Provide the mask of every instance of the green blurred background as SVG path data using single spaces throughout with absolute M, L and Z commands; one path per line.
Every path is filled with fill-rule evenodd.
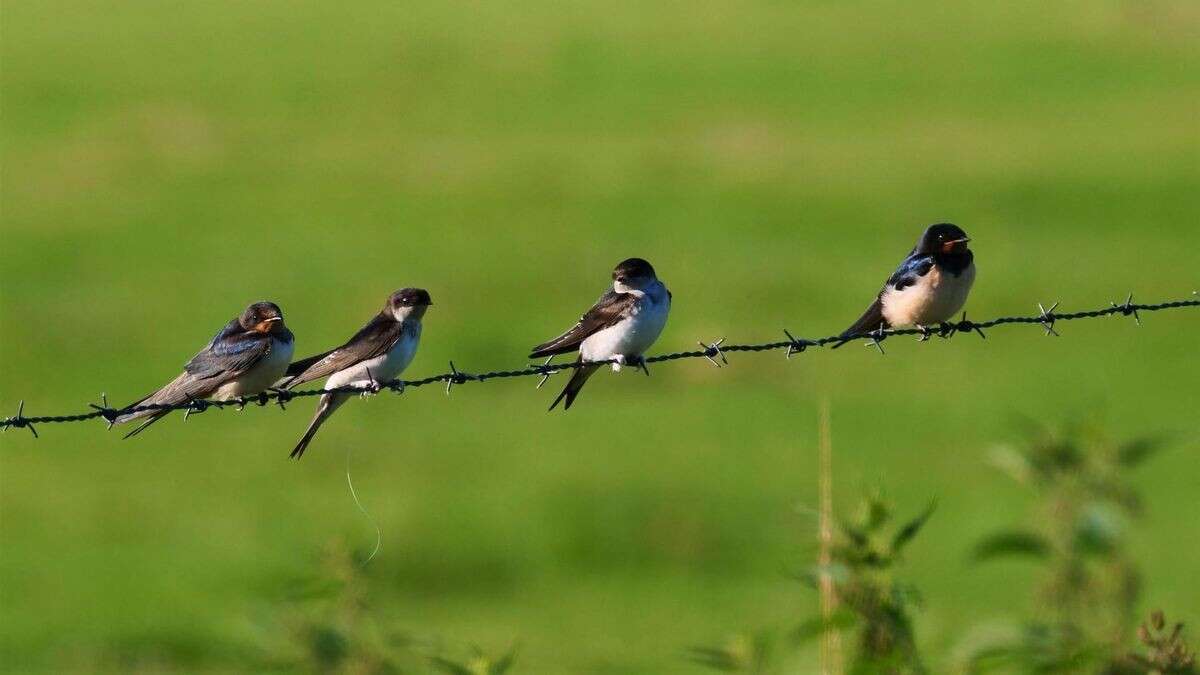
M 345 339 L 399 286 L 424 285 L 435 299 L 410 376 L 522 366 L 527 347 L 564 329 L 602 291 L 613 263 L 634 254 L 651 260 L 675 294 L 672 318 L 657 348 L 668 352 L 721 336 L 740 342 L 832 334 L 852 321 L 927 223 L 950 219 L 972 234 L 981 272 L 968 307 L 975 318 L 1030 312 L 1039 300 L 1081 310 L 1135 293 L 1143 301 L 1184 297 L 1200 285 L 1200 7 L 1189 0 L 1095 2 L 571 2 L 4 2 L 2 8 L 3 227 L 0 409 L 40 414 L 81 410 L 103 392 L 120 405 L 166 381 L 231 315 L 258 298 L 280 303 L 305 355 Z M 359 495 L 383 528 L 383 549 L 365 570 L 374 614 L 412 633 L 500 650 L 519 642 L 521 672 L 689 672 L 683 650 L 743 629 L 811 615 L 817 599 L 785 574 L 813 557 L 818 401 L 832 401 L 835 505 L 846 511 L 864 490 L 880 485 L 904 513 L 936 497 L 942 506 L 908 556 L 907 574 L 926 597 L 917 632 L 935 664 L 972 622 L 1027 614 L 1031 565 L 967 566 L 968 547 L 983 532 L 1025 516 L 1029 500 L 985 464 L 987 448 L 1012 436 L 1012 417 L 1099 419 L 1116 436 L 1169 431 L 1179 442 L 1137 475 L 1148 505 L 1133 548 L 1144 572 L 1143 604 L 1200 623 L 1196 333 L 1200 313 L 1188 311 L 1062 325 L 1062 340 L 1019 327 L 927 345 L 895 339 L 884 358 L 859 346 L 785 361 L 780 353 L 734 355 L 725 370 L 694 360 L 656 367 L 652 376 L 601 373 L 569 414 L 545 414 L 561 379 L 536 392 L 530 378 L 459 387 L 449 399 L 435 386 L 348 405 L 324 428 L 302 463 L 286 460 L 313 404 L 171 418 L 126 443 L 97 422 L 6 433 L 0 457 L 0 664 L 11 670 L 240 670 L 259 650 L 261 619 L 285 612 L 288 587 L 315 573 L 331 540 L 368 552 L 375 532 L 350 499 L 344 473 L 349 449 Z

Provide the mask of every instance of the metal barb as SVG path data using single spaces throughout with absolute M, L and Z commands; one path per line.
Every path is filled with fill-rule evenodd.
M 1039 320 L 1044 328 L 1046 337 L 1052 335 L 1058 337 L 1060 336 L 1054 328 L 1056 318 L 1053 313 L 1060 303 L 1057 301 L 1048 309 L 1044 308 L 1040 301 L 1037 305 L 1040 312 Z
M 1123 304 L 1119 306 L 1115 303 L 1109 303 L 1115 308 L 1119 309 L 1122 314 L 1126 316 L 1133 316 L 1137 325 L 1141 327 L 1141 323 L 1137 308 L 1133 306 L 1132 301 L 1133 295 L 1131 291 Z
M 382 387 L 378 381 L 374 377 L 369 367 L 364 366 L 368 377 L 368 383 L 362 391 L 360 396 L 365 397 L 378 393 Z
M 697 343 L 703 350 L 702 356 L 711 363 L 718 368 L 722 367 L 722 363 L 728 365 L 727 359 L 719 346 L 727 339 L 723 337 L 710 344 L 706 344 L 698 340 Z M 713 357 L 720 357 L 721 361 L 719 364 Z
M 24 401 L 20 399 L 16 416 L 10 420 L 3 430 L 7 430 L 8 426 L 28 428 L 35 438 L 40 438 L 32 422 L 23 417 L 23 413 Z
M 115 420 L 118 415 L 118 411 L 110 408 L 107 401 L 106 393 L 102 392 L 100 397 L 101 401 L 100 405 L 89 403 L 89 406 L 98 411 L 102 417 L 107 421 L 107 430 L 110 430 L 114 425 Z
M 540 389 L 548 380 L 553 374 L 557 374 L 558 370 L 556 369 L 547 369 L 554 357 L 554 355 L 550 355 L 546 360 L 542 366 L 542 376 L 534 389 Z
M 785 355 L 785 359 L 790 360 L 793 354 L 803 352 L 808 348 L 806 344 L 798 340 L 785 328 L 783 331 L 789 342 Z
M 650 376 L 650 373 L 648 369 L 648 363 L 645 356 L 643 355 L 638 357 L 638 361 L 637 366 L 643 371 L 646 376 Z
M 462 384 L 469 380 L 469 376 L 457 370 L 452 360 L 449 364 L 451 370 L 450 374 L 446 376 L 446 394 L 449 395 L 453 385 L 458 384 Z
M 187 408 L 185 409 L 184 420 L 186 421 L 191 414 L 199 414 L 205 412 L 211 404 L 206 399 L 197 399 L 193 398 L 188 401 Z
M 867 346 L 873 346 L 878 350 L 881 355 L 885 355 L 885 351 L 882 347 L 882 341 L 887 337 L 885 325 L 881 323 L 879 328 L 871 333 L 869 335 L 871 341 L 864 344 Z
M 957 326 L 956 325 L 957 330 L 967 332 L 973 331 L 979 334 L 982 340 L 987 338 L 980 326 L 967 319 L 967 313 L 965 310 Z

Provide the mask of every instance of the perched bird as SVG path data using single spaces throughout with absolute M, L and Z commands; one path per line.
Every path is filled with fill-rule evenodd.
M 833 348 L 840 346 L 856 335 L 897 326 L 913 325 L 924 330 L 923 340 L 929 337 L 929 325 L 948 321 L 963 307 L 976 275 L 972 252 L 967 246 L 969 239 L 964 231 L 954 224 L 940 223 L 927 228 L 914 248 L 888 280 L 866 312 L 840 336 L 841 340 Z
M 281 310 L 275 303 L 263 301 L 249 305 L 241 314 L 230 321 L 208 344 L 185 365 L 184 372 L 162 388 L 126 407 L 150 404 L 179 405 L 194 399 L 209 399 L 226 400 L 263 392 L 283 375 L 292 356 L 294 347 L 293 334 L 285 327 Z M 124 438 L 137 434 L 171 411 L 150 409 L 121 414 L 112 419 L 116 425 L 144 418 L 149 418 Z
M 392 293 L 379 313 L 344 344 L 332 350 L 295 362 L 288 367 L 282 385 L 287 389 L 328 376 L 325 389 L 334 389 L 348 385 L 377 391 L 381 383 L 394 379 L 409 365 L 416 353 L 422 329 L 421 319 L 432 302 L 428 291 L 417 288 L 405 288 Z M 294 458 L 300 458 L 320 427 L 352 394 L 330 392 L 320 397 L 314 417 L 303 436 L 290 454 Z
M 576 325 L 562 335 L 533 348 L 530 359 L 579 351 L 577 363 L 584 364 L 574 369 L 571 379 L 549 408 L 553 410 L 565 397 L 564 409 L 569 409 L 587 380 L 603 364 L 587 365 L 593 362 L 615 360 L 613 370 L 618 372 L 623 364 L 638 365 L 645 369 L 643 354 L 656 340 L 665 326 L 672 299 L 671 293 L 657 277 L 651 263 L 639 258 L 630 258 L 617 265 L 612 274 L 613 286 L 580 319 Z

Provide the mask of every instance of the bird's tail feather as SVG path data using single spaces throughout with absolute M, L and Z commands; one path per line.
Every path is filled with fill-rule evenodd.
M 158 390 L 128 405 L 126 409 L 141 405 L 151 404 L 174 405 L 185 403 L 191 398 L 188 385 L 192 382 L 188 373 L 184 372 L 169 383 Z M 112 421 L 113 424 L 122 424 L 145 418 L 152 418 L 124 437 L 128 438 L 138 433 L 171 411 L 167 410 L 146 409 L 117 415 Z
M 562 391 L 549 408 L 552 411 L 559 403 L 565 399 L 564 410 L 569 409 L 586 382 L 591 376 L 600 366 L 598 365 L 582 365 L 575 369 L 571 378 Z
M 123 437 L 123 440 L 130 438 L 140 433 L 148 427 L 166 416 L 171 411 L 165 410 L 149 410 L 133 414 L 142 417 L 150 417 L 148 419 Z M 119 417 L 113 422 L 116 423 L 122 423 Z
M 289 456 L 297 460 L 302 457 L 306 449 L 322 425 L 339 405 L 342 399 L 335 402 L 333 395 L 327 394 L 321 396 L 315 414 L 306 431 Z
M 833 345 L 833 349 L 840 347 L 858 335 L 879 329 L 890 327 L 883 315 L 881 301 L 877 298 L 856 322 L 840 334 L 840 341 Z

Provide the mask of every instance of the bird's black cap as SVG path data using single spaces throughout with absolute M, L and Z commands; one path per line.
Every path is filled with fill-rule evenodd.
M 948 252 L 960 247 L 964 247 L 969 238 L 965 231 L 956 225 L 949 223 L 938 223 L 928 227 L 922 235 L 917 248 L 919 253 L 937 253 Z
M 656 277 L 654 269 L 648 261 L 640 258 L 629 258 L 618 264 L 614 270 L 612 276 L 613 280 L 619 280 L 633 278 Z
M 432 303 L 430 295 L 425 289 L 417 288 L 405 288 L 395 291 L 389 298 L 389 306 L 393 307 L 431 305 Z

